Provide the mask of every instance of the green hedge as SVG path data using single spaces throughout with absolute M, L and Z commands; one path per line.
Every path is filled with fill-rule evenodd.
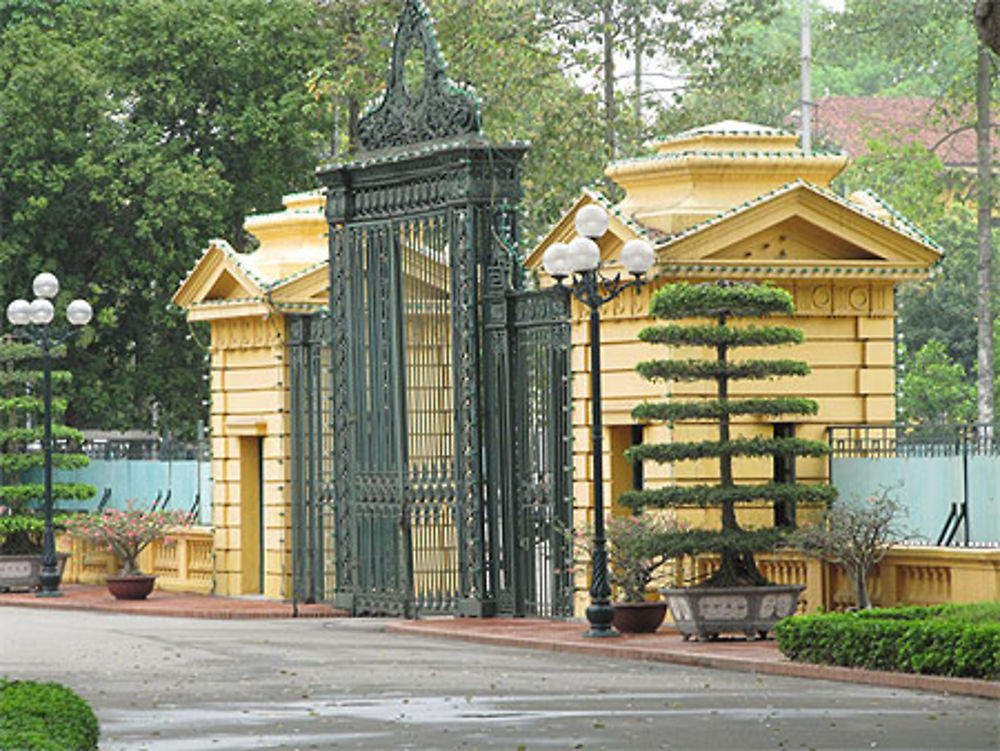
M 89 705 L 73 691 L 57 683 L 40 683 L 32 681 L 9 681 L 0 679 L 0 751 L 91 751 L 98 748 L 99 730 L 98 720 Z
M 775 629 L 778 647 L 785 656 L 796 661 L 902 672 L 1000 680 L 1000 603 L 986 603 L 981 605 L 891 608 L 856 612 L 797 616 L 780 621 Z

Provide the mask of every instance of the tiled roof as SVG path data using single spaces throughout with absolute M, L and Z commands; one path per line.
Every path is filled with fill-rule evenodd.
M 828 96 L 817 99 L 814 117 L 816 133 L 821 143 L 831 143 L 844 150 L 853 158 L 868 154 L 868 140 L 886 137 L 906 143 L 918 142 L 930 148 L 934 148 L 944 164 L 951 166 L 971 166 L 976 164 L 976 136 L 973 128 L 952 132 L 974 120 L 974 113 L 947 116 L 941 111 L 938 100 L 928 97 L 850 97 Z

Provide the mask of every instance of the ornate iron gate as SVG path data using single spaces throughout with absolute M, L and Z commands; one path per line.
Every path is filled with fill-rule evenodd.
M 568 297 L 562 290 L 531 292 L 520 290 L 523 271 L 514 253 L 523 145 L 494 146 L 482 137 L 476 99 L 449 83 L 421 2 L 406 0 L 396 37 L 384 102 L 360 122 L 363 157 L 322 167 L 330 229 L 330 314 L 324 321 L 297 321 L 292 325 L 293 420 L 296 592 L 344 606 L 356 613 L 412 615 L 421 612 L 566 614 L 571 607 L 566 536 L 570 516 Z M 323 349 L 329 352 L 329 405 L 323 398 Z M 415 80 L 407 64 L 419 61 Z

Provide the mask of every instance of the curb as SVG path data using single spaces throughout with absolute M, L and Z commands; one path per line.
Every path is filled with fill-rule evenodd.
M 64 611 L 84 611 L 116 614 L 225 620 L 269 619 L 310 619 L 348 617 L 348 612 L 324 605 L 299 604 L 296 610 L 291 603 L 279 601 L 253 601 L 208 595 L 199 595 L 158 590 L 142 601 L 116 601 L 108 597 L 94 598 L 93 593 L 97 588 L 65 588 L 63 597 L 40 598 L 31 593 L 0 593 L 0 607 L 20 607 Z

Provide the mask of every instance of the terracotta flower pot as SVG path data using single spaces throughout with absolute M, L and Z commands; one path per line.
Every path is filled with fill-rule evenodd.
M 659 601 L 633 602 L 619 602 L 613 603 L 614 608 L 613 627 L 621 633 L 654 633 L 664 621 L 667 607 L 667 601 Z
M 146 598 L 153 589 L 156 577 L 155 575 L 137 574 L 139 575 L 113 576 L 108 576 L 106 580 L 108 590 L 117 600 L 141 600 Z

